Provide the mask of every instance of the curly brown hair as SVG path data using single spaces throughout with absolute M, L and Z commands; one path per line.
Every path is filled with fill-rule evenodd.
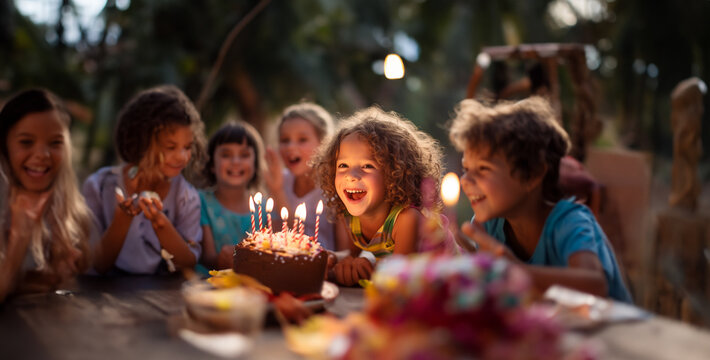
M 437 141 L 427 134 L 417 129 L 413 123 L 392 112 L 385 112 L 377 107 L 371 107 L 360 111 L 342 121 L 335 135 L 321 144 L 312 160 L 316 181 L 323 191 L 328 201 L 328 208 L 332 210 L 331 218 L 346 211 L 344 204 L 337 194 L 334 182 L 336 171 L 336 164 L 342 139 L 351 134 L 357 134 L 368 143 L 379 166 L 383 168 L 385 188 L 385 201 L 393 206 L 402 205 L 420 207 L 424 204 L 440 208 L 441 200 L 436 196 L 432 199 L 424 199 L 421 187 L 425 179 L 431 179 L 436 191 L 426 191 L 436 195 L 440 186 L 442 152 Z
M 157 166 L 160 160 L 159 152 L 156 146 L 158 134 L 163 131 L 171 131 L 176 126 L 189 126 L 194 136 L 190 163 L 187 168 L 186 177 L 193 182 L 199 180 L 200 173 L 205 159 L 205 144 L 204 125 L 199 114 L 191 101 L 180 89 L 172 85 L 162 85 L 139 92 L 124 106 L 119 114 L 115 135 L 115 141 L 117 152 L 122 160 L 128 163 L 136 165 L 150 177 L 155 178 L 162 176 L 158 173 Z
M 459 152 L 469 148 L 478 151 L 488 151 L 489 155 L 501 152 L 511 166 L 511 174 L 524 182 L 541 173 L 547 167 L 542 183 L 543 195 L 548 201 L 557 201 L 563 196 L 558 186 L 560 160 L 569 152 L 571 145 L 568 135 L 556 120 L 553 110 L 547 101 L 540 97 L 533 97 L 517 102 L 503 102 L 489 108 L 475 100 L 468 99 L 460 102 L 456 109 L 456 116 L 451 123 L 449 133 L 450 139 Z

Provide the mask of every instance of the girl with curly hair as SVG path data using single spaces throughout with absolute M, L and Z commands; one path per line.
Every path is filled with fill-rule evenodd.
M 10 293 L 15 292 L 52 290 L 69 277 L 86 270 L 89 260 L 88 241 L 91 223 L 91 215 L 79 191 L 76 177 L 71 165 L 71 141 L 69 133 L 70 118 L 61 102 L 54 94 L 42 89 L 30 89 L 17 94 L 6 103 L 0 112 L 0 194 L 0 302 Z
M 367 251 L 378 258 L 394 253 L 405 254 L 418 251 L 419 242 L 418 233 L 421 214 L 419 208 L 424 205 L 439 204 L 441 200 L 424 198 L 421 188 L 425 179 L 432 179 L 433 187 L 440 188 L 441 151 L 435 140 L 428 135 L 416 129 L 415 125 L 394 113 L 387 113 L 375 106 L 358 112 L 342 122 L 336 135 L 320 147 L 314 161 L 318 182 L 328 200 L 328 206 L 340 222 L 348 229 L 351 240 L 351 255 L 338 262 L 333 269 L 334 280 L 343 285 L 354 285 L 361 279 L 369 279 L 374 264 L 365 257 L 352 257 Z M 438 190 L 425 193 L 438 194 Z
M 124 164 L 100 169 L 86 180 L 82 191 L 93 213 L 102 236 L 96 247 L 94 258 L 94 268 L 101 274 L 111 270 L 130 273 L 152 274 L 194 267 L 201 253 L 202 230 L 200 226 L 200 201 L 198 193 L 182 174 L 185 169 L 192 170 L 185 175 L 197 175 L 201 169 L 204 155 L 204 126 L 194 106 L 181 90 L 173 86 L 158 86 L 139 93 L 128 102 L 120 112 L 115 135 L 116 148 Z
M 541 291 L 554 284 L 559 284 L 601 296 L 609 296 L 617 300 L 630 302 L 631 298 L 625 286 L 613 251 L 604 233 L 589 208 L 564 197 L 558 185 L 560 161 L 570 150 L 570 142 L 567 134 L 557 122 L 551 107 L 544 98 L 534 97 L 515 103 L 503 103 L 489 108 L 474 100 L 464 100 L 457 106 L 457 112 L 450 129 L 450 139 L 458 150 L 463 152 L 462 163 L 464 171 L 460 185 L 470 201 L 475 214 L 471 222 L 463 225 L 461 230 L 478 245 L 479 250 L 506 257 L 517 263 L 530 274 L 536 287 Z

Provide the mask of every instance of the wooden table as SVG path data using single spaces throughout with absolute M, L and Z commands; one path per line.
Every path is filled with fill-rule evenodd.
M 67 289 L 72 291 L 71 295 L 48 294 L 15 296 L 0 306 L 0 359 L 99 359 L 103 360 L 135 358 L 156 359 L 207 359 L 218 358 L 193 347 L 174 335 L 170 325 L 176 317 L 182 316 L 184 305 L 179 289 L 183 279 L 178 277 L 129 276 L 115 277 L 101 277 L 81 276 Z M 610 325 L 592 332 L 570 334 L 574 341 L 590 339 L 603 346 L 603 359 L 710 359 L 710 333 L 687 325 L 659 317 L 642 322 Z M 250 358 L 297 359 L 287 348 L 280 328 L 273 324 L 267 326 L 259 337 Z M 340 295 L 326 309 L 338 316 L 363 308 L 362 289 L 340 287 Z

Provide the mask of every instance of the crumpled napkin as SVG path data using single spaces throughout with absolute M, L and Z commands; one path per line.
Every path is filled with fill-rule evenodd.
M 253 340 L 246 336 L 235 332 L 215 334 L 204 334 L 192 331 L 188 329 L 182 329 L 177 333 L 183 340 L 201 350 L 214 355 L 227 358 L 233 358 L 247 354 L 253 348 Z

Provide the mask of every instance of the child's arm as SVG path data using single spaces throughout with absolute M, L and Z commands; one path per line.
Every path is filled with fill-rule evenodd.
M 30 241 L 31 228 L 34 226 L 39 226 L 40 217 L 46 204 L 50 193 L 48 192 L 40 195 L 34 203 L 30 198 L 23 195 L 12 195 L 10 201 L 10 227 L 7 233 L 6 253 L 3 258 L 0 258 L 0 284 L 0 302 L 4 301 L 7 295 L 14 291 L 17 287 L 22 275 L 22 264 L 27 254 Z
M 394 254 L 407 254 L 416 253 L 418 246 L 418 232 L 421 213 L 414 208 L 406 208 L 401 211 L 397 217 L 393 229 L 392 236 L 395 244 L 394 249 Z
M 522 267 L 530 275 L 535 287 L 538 291 L 543 292 L 549 287 L 556 284 L 603 297 L 608 297 L 608 286 L 601 263 L 597 255 L 590 251 L 578 251 L 571 254 L 568 259 L 568 267 L 550 267 L 524 264 L 505 246 L 489 235 L 485 231 L 480 225 L 473 225 L 469 223 L 464 223 L 461 228 L 464 234 L 469 237 L 478 244 L 479 250 L 491 253 L 497 256 L 502 256 Z
M 189 246 L 186 240 L 191 241 L 191 239 L 184 239 L 174 226 L 162 211 L 163 209 L 162 201 L 155 198 L 141 197 L 139 201 L 140 206 L 145 217 L 151 221 L 154 230 L 163 249 L 173 255 L 172 261 L 178 269 L 187 268 L 193 268 L 196 264 L 196 258 L 192 251 L 190 251 Z
M 202 228 L 203 232 L 202 247 L 202 253 L 200 259 L 200 263 L 205 266 L 209 270 L 216 269 L 217 258 L 217 254 L 216 247 L 214 243 L 214 239 L 211 227 L 207 225 L 203 225 Z
M 349 249 L 350 255 L 338 261 L 334 254 L 329 259 L 329 268 L 326 274 L 330 280 L 342 285 L 351 286 L 356 285 L 360 279 L 370 279 L 372 273 L 374 269 L 369 260 L 358 256 L 362 250 L 356 246 L 351 238 L 351 234 L 347 227 L 344 217 L 339 215 L 336 222 L 336 246 L 337 244 L 337 233 L 340 232 L 345 239 L 343 246 L 347 249 Z
M 534 285 L 540 292 L 544 292 L 550 286 L 557 284 L 601 297 L 608 297 L 608 286 L 601 263 L 597 255 L 590 251 L 580 251 L 572 254 L 568 259 L 568 267 L 564 268 L 529 265 L 523 265 L 523 267 L 531 276 Z
M 101 237 L 100 241 L 94 250 L 93 259 L 93 266 L 96 271 L 101 274 L 106 273 L 114 264 L 122 248 L 133 218 L 138 212 L 138 211 L 127 205 L 133 201 L 132 197 L 126 200 L 121 194 L 116 194 L 117 205 L 114 210 L 114 215 L 111 223 Z
M 350 246 L 354 244 L 349 237 L 349 231 L 345 225 L 343 221 L 337 221 L 332 225 L 334 226 L 335 248 L 336 251 L 351 250 L 351 255 L 353 250 Z

